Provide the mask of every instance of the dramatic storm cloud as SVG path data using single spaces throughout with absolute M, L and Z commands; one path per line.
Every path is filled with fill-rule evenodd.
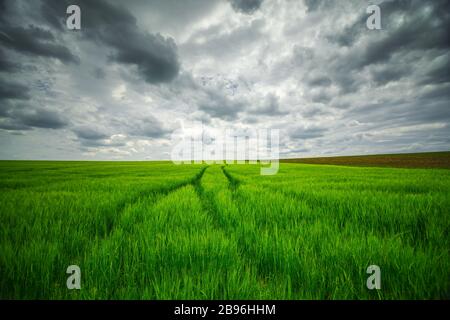
M 79 5 L 83 14 L 83 30 L 82 35 L 89 39 L 110 47 L 115 50 L 111 58 L 118 62 L 135 65 L 142 76 L 149 83 L 169 82 L 178 74 L 179 64 L 174 39 L 164 37 L 159 34 L 154 34 L 138 29 L 136 18 L 123 6 L 117 6 L 101 0 L 91 1 L 86 0 L 80 1 L 45 0 L 42 5 L 42 14 L 50 25 L 59 30 L 65 30 L 65 18 L 59 14 L 71 4 Z
M 427 1 L 413 0 L 384 1 L 280 0 L 136 0 L 127 2 L 108 0 L 54 0 L 24 1 L 2 0 L 0 7 L 0 159 L 168 159 L 172 148 L 171 133 L 178 129 L 200 124 L 205 130 L 218 130 L 232 127 L 245 129 L 280 128 L 281 157 L 450 150 L 450 2 L 446 0 Z M 74 3 L 81 8 L 81 30 L 68 30 L 66 8 Z M 377 4 L 381 11 L 381 30 L 367 28 L 367 6 Z
M 230 2 L 232 6 L 236 11 L 248 14 L 250 14 L 257 10 L 261 5 L 263 1 L 264 0 L 230 0 Z

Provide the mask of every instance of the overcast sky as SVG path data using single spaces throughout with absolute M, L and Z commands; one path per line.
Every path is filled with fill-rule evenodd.
M 281 157 L 294 157 L 450 150 L 450 62 L 449 39 L 450 1 L 405 1 L 245 0 L 162 0 L 108 1 L 52 0 L 34 1 L 0 0 L 0 159 L 170 159 L 171 133 L 182 124 L 203 123 L 204 128 L 214 130 L 230 127 L 280 129 Z M 81 31 L 71 31 L 66 28 L 66 7 L 77 3 L 81 9 Z M 370 30 L 366 28 L 367 6 L 374 3 L 381 7 L 382 30 Z

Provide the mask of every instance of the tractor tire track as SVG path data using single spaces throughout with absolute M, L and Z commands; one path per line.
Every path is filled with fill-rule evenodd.
M 196 186 L 201 179 L 207 167 L 203 167 L 194 177 L 183 182 L 176 184 L 172 186 L 156 190 L 144 191 L 140 192 L 130 200 L 126 200 L 118 204 L 115 211 L 118 212 L 112 220 L 113 221 L 107 221 L 107 226 L 105 234 L 101 238 L 106 238 L 110 235 L 113 230 L 115 225 L 120 221 L 120 218 L 125 210 L 132 206 L 136 203 L 146 199 L 153 198 L 154 200 L 152 206 L 158 203 L 162 199 L 172 193 L 180 189 L 189 185 Z
M 76 256 L 71 257 L 71 261 L 83 261 L 85 257 L 91 256 L 96 247 L 102 246 L 113 236 L 116 225 L 120 225 L 121 219 L 123 219 L 125 210 L 129 210 L 135 204 L 148 199 L 152 199 L 151 207 L 155 206 L 163 199 L 172 193 L 180 189 L 189 185 L 195 186 L 201 179 L 207 167 L 203 167 L 195 176 L 181 183 L 160 190 L 142 191 L 130 200 L 124 201 L 117 206 L 116 209 L 117 214 L 109 221 L 107 221 L 107 226 L 106 230 L 95 237 L 92 241 L 97 242 L 91 248 Z
M 222 226 L 220 224 L 218 214 L 218 208 L 216 203 L 212 197 L 209 197 L 203 186 L 201 182 L 201 177 L 202 179 L 204 173 L 208 167 L 206 167 L 199 179 L 197 179 L 193 185 L 196 193 L 200 201 L 203 211 L 211 218 L 213 226 L 217 230 L 224 231 Z
M 252 250 L 248 250 L 245 246 L 246 241 L 245 240 L 246 235 L 238 235 L 236 240 L 240 243 L 245 247 L 241 250 L 240 249 L 242 259 L 250 266 L 253 266 L 255 269 L 257 278 L 259 283 L 265 286 L 269 280 L 270 276 L 266 273 L 262 271 L 260 267 L 258 262 L 257 257 L 251 254 Z M 221 168 L 229 183 L 228 187 L 231 192 L 231 197 L 233 202 L 237 203 L 241 200 L 242 202 L 242 197 L 239 193 L 239 189 L 241 184 L 240 180 L 234 177 L 226 170 L 225 166 L 222 166 Z M 234 205 L 240 213 L 242 212 L 238 205 Z
M 228 180 L 229 184 L 229 188 L 233 193 L 234 194 L 237 190 L 240 185 L 241 182 L 237 179 L 232 176 L 225 168 L 225 166 L 222 166 L 221 168 L 223 173 Z
M 233 241 L 236 245 L 236 255 L 238 262 L 238 264 L 242 266 L 243 270 L 246 270 L 254 274 L 257 284 L 263 286 L 259 289 L 263 292 L 268 279 L 267 276 L 261 273 L 254 257 L 242 244 L 243 243 L 242 239 L 244 236 L 235 231 L 237 231 L 236 225 L 232 223 L 221 223 L 219 214 L 218 205 L 214 197 L 218 195 L 213 193 L 212 197 L 208 197 L 199 180 L 199 185 L 197 189 L 198 195 L 207 213 L 212 218 L 215 229 L 223 234 L 229 241 Z M 221 170 L 227 181 L 227 188 L 230 192 L 229 196 L 232 204 L 237 213 L 240 214 L 240 209 L 236 204 L 237 202 L 238 190 L 241 183 L 238 179 L 234 178 L 225 168 L 225 166 L 221 166 Z

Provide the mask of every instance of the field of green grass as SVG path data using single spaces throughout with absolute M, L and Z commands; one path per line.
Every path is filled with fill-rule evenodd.
M 261 177 L 258 165 L 174 165 L 168 162 L 37 162 L 1 161 L 0 169 L 0 299 L 17 299 L 425 299 L 450 298 L 450 169 L 408 169 L 353 167 L 281 163 L 278 175 Z M 77 264 L 81 269 L 81 290 L 67 290 L 66 267 Z M 366 268 L 373 263 L 381 268 L 381 290 L 368 290 Z

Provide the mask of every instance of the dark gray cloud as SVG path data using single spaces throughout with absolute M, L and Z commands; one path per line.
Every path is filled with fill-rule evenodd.
M 98 67 L 94 69 L 93 74 L 96 77 L 94 78 L 100 79 L 104 79 L 106 75 L 105 71 L 102 68 Z
M 442 61 L 432 67 L 423 77 L 418 83 L 424 85 L 429 84 L 436 84 L 449 83 L 450 81 L 450 56 L 448 55 L 447 55 L 443 57 Z
M 90 123 L 76 126 L 71 129 L 76 136 L 81 145 L 88 148 L 105 147 L 124 147 L 129 137 L 157 139 L 166 137 L 171 131 L 160 121 L 156 118 L 150 115 L 145 115 L 127 122 L 114 119 L 104 119 L 101 124 Z
M 316 11 L 320 9 L 326 5 L 327 4 L 332 4 L 333 2 L 334 1 L 324 0 L 304 0 L 304 2 L 307 8 L 307 11 L 310 12 Z
M 371 74 L 373 81 L 378 85 L 384 85 L 388 83 L 393 81 L 397 81 L 406 76 L 412 72 L 409 68 L 402 65 L 387 65 L 380 68 L 375 69 Z
M 315 92 L 314 91 L 311 95 L 310 93 L 311 99 L 311 101 L 315 103 L 319 103 L 326 104 L 331 101 L 333 97 L 332 94 L 324 90 L 320 90 Z
M 446 84 L 437 86 L 434 86 L 424 92 L 420 95 L 420 99 L 429 100 L 449 101 L 450 99 L 450 84 Z
M 331 79 L 327 76 L 323 75 L 318 75 L 320 76 L 314 76 L 308 77 L 306 78 L 306 82 L 309 86 L 314 87 L 327 87 L 331 85 L 332 83 Z
M 330 111 L 330 107 L 329 109 L 327 104 L 326 106 L 321 108 L 314 104 L 307 109 L 301 111 L 300 113 L 304 119 L 314 120 L 315 121 L 319 120 L 324 116 L 329 115 Z
M 7 117 L 10 111 L 13 107 L 13 106 L 9 100 L 7 99 L 0 99 L 0 118 L 5 117 Z
M 19 115 L 16 115 L 18 119 L 20 119 L 23 124 L 32 127 L 54 129 L 59 129 L 67 126 L 69 122 L 59 113 L 54 111 L 46 110 L 34 110 L 31 112 L 25 112 Z
M 90 124 L 84 124 L 72 128 L 72 132 L 76 135 L 76 141 L 78 141 L 82 147 L 89 151 L 90 148 L 109 147 L 122 147 L 126 145 L 126 136 L 119 134 L 112 135 L 109 130 L 105 128 L 98 125 Z
M 350 94 L 358 92 L 363 85 L 367 85 L 367 77 L 363 77 L 363 72 L 368 72 L 374 86 L 383 86 L 391 82 L 399 81 L 408 77 L 415 77 L 415 81 L 421 84 L 443 83 L 449 80 L 448 62 L 450 19 L 450 2 L 443 0 L 434 1 L 403 0 L 399 1 L 383 1 L 380 5 L 381 10 L 382 30 L 367 30 L 366 21 L 368 15 L 365 11 L 365 5 L 360 3 L 356 10 L 360 13 L 353 22 L 340 28 L 333 28 L 333 32 L 324 35 L 325 39 L 346 50 L 338 50 L 336 54 L 330 54 L 325 61 L 316 61 L 314 67 L 320 63 L 326 63 L 328 76 L 336 86 L 341 89 L 341 94 Z M 426 59 L 432 61 L 439 58 L 441 63 L 433 69 L 412 67 L 417 61 Z M 328 12 L 328 7 L 311 1 L 310 4 L 318 11 L 324 14 Z
M 122 139 L 86 139 L 81 138 L 79 141 L 81 145 L 82 146 L 88 148 L 109 147 L 122 147 L 126 145 L 126 142 Z
M 33 128 L 59 129 L 67 126 L 69 122 L 61 113 L 34 105 L 37 102 L 30 100 L 31 96 L 30 90 L 27 86 L 0 78 L 0 115 L 1 119 L 0 128 L 7 130 L 27 130 Z
M 351 56 L 354 60 L 353 67 L 360 68 L 372 64 L 381 63 L 389 60 L 395 53 L 411 50 L 447 50 L 450 46 L 449 32 L 450 28 L 450 2 L 446 0 L 437 0 L 432 2 L 416 0 L 403 0 L 399 1 L 385 1 L 380 4 L 383 31 L 375 31 L 369 30 L 365 27 L 365 23 L 368 16 L 364 11 L 353 25 L 342 30 L 329 38 L 335 38 L 338 44 L 351 47 L 363 36 L 367 37 L 368 42 L 364 49 Z
M 155 117 L 150 115 L 148 115 L 136 120 L 132 123 L 128 124 L 126 130 L 128 134 L 135 136 L 145 137 L 152 138 L 161 138 L 169 134 L 171 131 L 170 129 L 165 127 L 163 123 Z
M 97 128 L 84 125 L 86 126 L 79 126 L 73 129 L 73 131 L 77 136 L 79 138 L 87 140 L 99 140 L 108 138 L 110 135 Z
M 12 62 L 7 56 L 4 51 L 0 49 L 0 72 L 6 72 L 10 73 L 13 72 L 18 71 L 21 67 L 19 63 Z
M 79 5 L 82 12 L 82 36 L 115 49 L 110 58 L 117 62 L 136 66 L 139 73 L 148 83 L 154 84 L 172 81 L 177 76 L 180 68 L 177 52 L 177 47 L 173 39 L 164 37 L 160 35 L 142 31 L 138 28 L 136 19 L 125 7 L 100 0 L 94 1 L 76 0 L 78 1 L 47 0 L 42 3 L 42 12 L 48 23 L 63 31 L 65 26 L 64 16 L 60 19 L 55 18 L 61 16 L 69 4 Z
M 346 70 L 346 65 L 340 65 L 334 70 L 332 75 L 333 83 L 341 89 L 340 93 L 345 94 L 354 93 L 358 91 L 363 83 L 358 78 L 359 72 L 356 70 L 350 69 L 352 70 Z
M 15 119 L 7 118 L 0 118 L 0 129 L 12 131 L 26 130 L 30 130 L 32 128 L 28 126 Z
M 19 83 L 16 83 L 11 81 L 7 81 L 3 79 L 0 78 L 0 101 L 7 99 L 13 99 L 26 100 L 30 98 L 29 91 L 28 87 L 25 86 Z
M 252 114 L 258 115 L 273 116 L 279 116 L 288 114 L 288 112 L 284 110 L 285 111 L 281 110 L 280 105 L 280 101 L 279 97 L 273 94 L 268 94 L 264 99 L 262 104 L 261 105 L 256 107 L 257 108 L 250 108 L 249 113 Z
M 237 99 L 233 99 L 216 90 L 206 89 L 204 92 L 205 95 L 198 100 L 198 109 L 204 112 L 213 118 L 217 118 L 225 120 L 232 120 L 237 118 L 239 112 L 243 111 L 245 106 L 243 101 Z
M 178 73 L 179 69 L 179 65 L 176 53 L 176 44 L 170 39 L 164 39 L 160 34 L 154 35 L 149 34 L 141 35 L 130 34 L 130 35 L 124 35 L 123 39 L 119 40 L 115 38 L 110 43 L 118 49 L 114 59 L 119 62 L 136 65 L 139 72 L 148 83 L 158 83 L 171 81 Z M 122 41 L 128 40 L 128 44 L 125 48 Z
M 0 22 L 1 31 L 0 34 L 0 41 L 4 47 L 9 48 L 26 55 L 31 55 L 55 58 L 63 62 L 73 62 L 78 63 L 79 59 L 74 55 L 70 51 L 67 47 L 59 44 L 51 31 L 32 25 L 26 27 L 9 25 L 4 22 Z
M 436 88 L 419 92 L 412 97 L 404 97 L 400 96 L 395 99 L 386 100 L 375 103 L 367 103 L 355 106 L 345 112 L 347 117 L 357 120 L 358 122 L 371 124 L 370 129 L 393 128 L 397 128 L 400 124 L 403 126 L 413 126 L 437 123 L 450 123 L 449 93 L 450 85 L 445 85 L 440 88 Z
M 328 129 L 315 126 L 309 126 L 311 127 L 304 126 L 301 126 L 297 127 L 293 128 L 295 129 L 290 130 L 289 134 L 292 139 L 298 139 L 305 140 L 323 137 L 327 131 L 327 130 Z
M 68 126 L 69 122 L 60 112 L 43 108 L 31 109 L 25 105 L 16 108 L 12 108 L 5 114 L 3 119 L 1 119 L 1 124 L 0 128 L 8 130 L 28 130 L 33 128 L 56 129 L 60 129 Z
M 264 0 L 229 0 L 230 3 L 232 7 L 235 11 L 247 14 L 251 14 L 258 10 L 261 6 Z
M 215 24 L 205 29 L 202 29 L 192 34 L 187 44 L 184 44 L 182 48 L 183 52 L 195 56 L 213 56 L 217 59 L 225 60 L 230 57 L 233 58 L 237 55 L 241 55 L 245 56 L 255 43 L 264 38 L 264 35 L 262 31 L 265 25 L 264 20 L 258 19 L 254 19 L 251 23 L 240 26 L 232 30 L 223 33 L 223 26 L 219 24 Z

